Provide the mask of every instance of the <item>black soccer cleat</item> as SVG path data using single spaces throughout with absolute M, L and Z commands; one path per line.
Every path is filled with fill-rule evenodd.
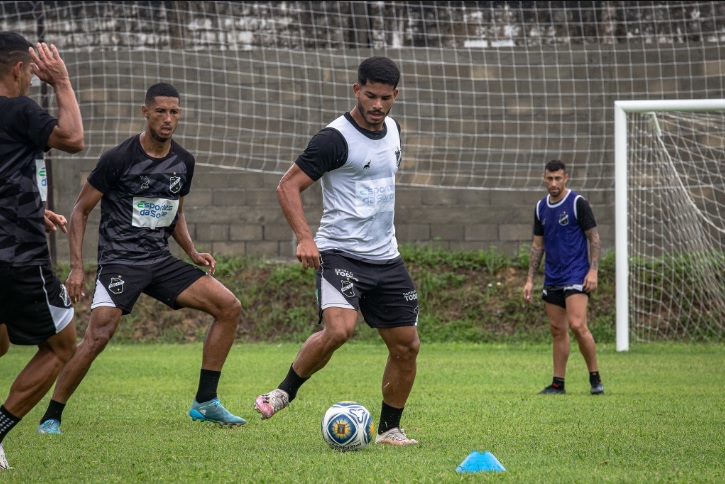
M 591 386 L 591 394 L 594 395 L 604 394 L 604 389 L 603 385 L 601 381 L 599 381 L 599 382 Z
M 550 385 L 545 388 L 542 391 L 538 392 L 538 395 L 555 394 L 566 394 L 566 392 L 564 388 L 556 387 L 552 385 Z

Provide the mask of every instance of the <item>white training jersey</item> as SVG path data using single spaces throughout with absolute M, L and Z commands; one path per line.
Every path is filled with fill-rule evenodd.
M 394 225 L 395 177 L 401 162 L 401 139 L 398 125 L 391 117 L 386 117 L 384 130 L 378 131 L 369 131 L 358 126 L 349 114 L 345 113 L 331 123 L 313 138 L 304 154 L 297 160 L 297 164 L 314 179 L 321 179 L 323 202 L 323 213 L 315 241 L 320 251 L 338 250 L 364 260 L 383 261 L 399 257 Z

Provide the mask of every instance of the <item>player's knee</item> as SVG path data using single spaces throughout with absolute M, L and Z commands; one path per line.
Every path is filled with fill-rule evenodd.
M 354 327 L 351 328 L 343 325 L 328 325 L 325 326 L 322 334 L 328 345 L 334 348 L 338 348 L 351 338 L 354 333 Z
M 105 329 L 97 329 L 91 332 L 87 331 L 81 343 L 83 349 L 94 357 L 101 353 L 105 348 L 113 335 L 113 331 Z
M 570 327 L 572 331 L 577 338 L 584 336 L 586 336 L 589 332 L 587 325 L 585 320 L 572 320 L 570 323 Z
M 210 312 L 218 322 L 238 324 L 241 313 L 241 303 L 236 297 L 230 294 L 230 296 L 219 302 L 214 309 Z
M 416 337 L 410 340 L 399 342 L 392 347 L 390 351 L 390 358 L 400 361 L 412 361 L 416 359 L 420 350 L 420 341 L 416 334 Z
M 554 339 L 565 338 L 568 336 L 568 328 L 557 324 L 550 324 L 550 330 L 551 334 Z
M 65 345 L 59 348 L 56 354 L 58 358 L 62 363 L 64 365 L 70 361 L 75 354 L 77 346 L 74 344 L 70 345 Z

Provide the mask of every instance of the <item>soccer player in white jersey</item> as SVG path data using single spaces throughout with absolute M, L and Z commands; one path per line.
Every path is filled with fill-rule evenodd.
M 565 373 L 570 350 L 569 327 L 574 334 L 588 369 L 591 394 L 604 394 L 604 389 L 599 372 L 594 339 L 587 326 L 587 308 L 590 295 L 598 286 L 598 265 L 600 254 L 600 241 L 594 215 L 587 200 L 566 187 L 568 176 L 565 164 L 559 160 L 552 160 L 546 164 L 543 178 L 549 195 L 537 203 L 534 216 L 534 237 L 530 253 L 530 260 L 527 280 L 524 289 L 524 298 L 529 303 L 531 299 L 534 279 L 545 253 L 545 276 L 542 294 L 553 340 L 553 382 L 538 394 L 565 394 Z
M 7 398 L 0 407 L 0 471 L 9 468 L 2 443 L 6 435 L 45 395 L 66 363 L 75 352 L 76 338 L 73 308 L 64 287 L 54 273 L 45 234 L 48 224 L 64 229 L 65 219 L 45 209 L 37 183 L 36 162 L 51 148 L 75 154 L 84 148 L 84 134 L 81 114 L 66 66 L 54 45 L 36 44 L 37 52 L 24 36 L 9 32 L 0 32 L 0 329 L 0 352 L 7 351 L 7 341 L 20 345 L 37 345 L 38 351 L 11 384 L 4 373 L 0 387 L 10 389 Z M 58 118 L 53 117 L 28 96 L 33 74 L 53 87 L 58 110 Z
M 96 205 L 101 202 L 98 248 L 98 269 L 89 325 L 75 355 L 60 374 L 51 400 L 38 428 L 38 433 L 59 434 L 62 413 L 68 400 L 82 381 L 96 357 L 102 352 L 118 327 L 122 315 L 129 314 L 142 292 L 176 310 L 183 307 L 201 310 L 214 317 L 204 343 L 198 388 L 189 413 L 193 420 L 210 421 L 221 425 L 238 426 L 246 421 L 226 410 L 216 395 L 223 365 L 233 343 L 241 309 L 239 299 L 213 276 L 216 262 L 211 254 L 197 252 L 189 234 L 183 209 L 184 197 L 189 193 L 195 166 L 195 158 L 172 139 L 182 113 L 178 90 L 168 83 L 157 83 L 148 89 L 141 111 L 146 120 L 145 129 L 103 154 L 81 190 L 71 214 L 69 235 L 71 268 L 66 284 L 72 301 L 78 301 L 83 294 L 84 282 L 82 244 L 89 215 Z M 168 244 L 168 237 L 172 237 L 195 264 L 208 268 L 208 273 L 171 255 Z
M 356 103 L 352 110 L 342 115 L 316 134 L 279 183 L 277 193 L 282 210 L 298 241 L 296 255 L 303 268 L 316 269 L 317 299 L 322 330 L 313 334 L 307 339 L 278 388 L 257 397 L 254 406 L 265 420 L 289 405 L 304 382 L 327 364 L 334 352 L 353 335 L 359 309 L 369 326 L 377 329 L 389 352 L 382 380 L 382 405 L 376 442 L 381 444 L 400 445 L 418 444 L 416 440 L 407 437 L 400 425 L 401 416 L 414 383 L 420 342 L 417 331 L 418 306 L 416 289 L 398 251 L 393 221 L 395 197 L 395 175 L 401 163 L 400 129 L 398 123 L 388 115 L 398 94 L 399 70 L 393 61 L 385 57 L 371 57 L 359 64 L 357 81 L 353 86 Z M 322 181 L 323 213 L 317 234 L 313 237 L 304 213 L 301 193 L 318 180 Z

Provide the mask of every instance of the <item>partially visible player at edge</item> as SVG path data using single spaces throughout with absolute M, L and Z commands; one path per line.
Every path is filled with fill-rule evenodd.
M 184 197 L 189 193 L 195 165 L 195 158 L 172 139 L 182 113 L 178 91 L 171 84 L 159 83 L 148 88 L 141 112 L 146 120 L 145 130 L 103 154 L 81 190 L 71 214 L 69 234 L 71 269 L 66 282 L 71 299 L 75 302 L 83 295 L 84 282 L 82 245 L 89 214 L 101 200 L 98 249 L 98 269 L 89 325 L 75 355 L 60 374 L 51 400 L 38 428 L 39 433 L 59 434 L 62 413 L 68 400 L 82 381 L 96 357 L 102 352 L 118 327 L 122 315 L 129 314 L 142 292 L 175 309 L 186 307 L 200 310 L 215 317 L 205 338 L 198 389 L 189 413 L 193 420 L 209 421 L 224 425 L 242 425 L 246 420 L 232 414 L 223 407 L 216 393 L 222 368 L 233 343 L 241 309 L 240 301 L 213 276 L 216 262 L 210 254 L 197 252 L 189 234 L 183 209 Z M 194 263 L 208 268 L 208 273 L 171 255 L 168 244 L 169 235 L 174 239 Z
M 0 31 L 0 325 L 2 329 L 0 351 L 7 351 L 7 337 L 13 344 L 38 346 L 38 351 L 11 384 L 8 396 L 0 408 L 0 471 L 9 468 L 2 443 L 5 437 L 49 390 L 62 368 L 73 355 L 76 345 L 76 334 L 73 309 L 65 289 L 53 271 L 45 232 L 47 228 L 59 227 L 65 232 L 65 218 L 45 210 L 36 180 L 36 159 L 43 158 L 43 152 L 53 148 L 70 153 L 77 153 L 84 148 L 84 133 L 80 111 L 67 69 L 55 46 L 37 42 L 35 48 L 20 34 Z M 56 119 L 28 97 L 33 74 L 54 88 L 58 112 Z
M 534 237 L 530 253 L 530 261 L 527 279 L 523 290 L 525 300 L 530 303 L 533 287 L 533 280 L 545 255 L 545 276 L 542 294 L 553 340 L 553 382 L 538 394 L 565 394 L 565 373 L 570 350 L 569 327 L 573 332 L 588 369 L 591 394 L 604 394 L 604 389 L 598 368 L 594 339 L 587 325 L 587 308 L 590 295 L 597 287 L 600 252 L 600 240 L 593 212 L 587 200 L 566 187 L 568 176 L 565 164 L 559 160 L 552 160 L 546 164 L 543 178 L 549 195 L 537 203 L 534 215 L 533 233 Z
M 319 311 L 323 329 L 311 335 L 302 346 L 287 375 L 278 388 L 257 397 L 254 406 L 263 419 L 270 418 L 294 400 L 301 385 L 328 363 L 335 351 L 353 335 L 359 309 L 369 326 L 377 329 L 389 351 L 382 382 L 382 406 L 376 443 L 398 445 L 418 444 L 416 440 L 408 438 L 399 423 L 416 376 L 416 361 L 420 344 L 417 330 L 418 312 L 417 291 L 399 253 L 394 229 L 395 177 L 401 162 L 400 126 L 388 115 L 398 94 L 399 70 L 393 61 L 384 57 L 372 57 L 363 61 L 358 68 L 358 82 L 352 85 L 357 104 L 314 136 L 305 150 L 281 179 L 277 191 L 282 210 L 298 241 L 296 255 L 304 269 L 315 268 Z M 314 239 L 304 213 L 301 193 L 317 180 L 321 180 L 323 197 L 323 213 L 319 228 Z

